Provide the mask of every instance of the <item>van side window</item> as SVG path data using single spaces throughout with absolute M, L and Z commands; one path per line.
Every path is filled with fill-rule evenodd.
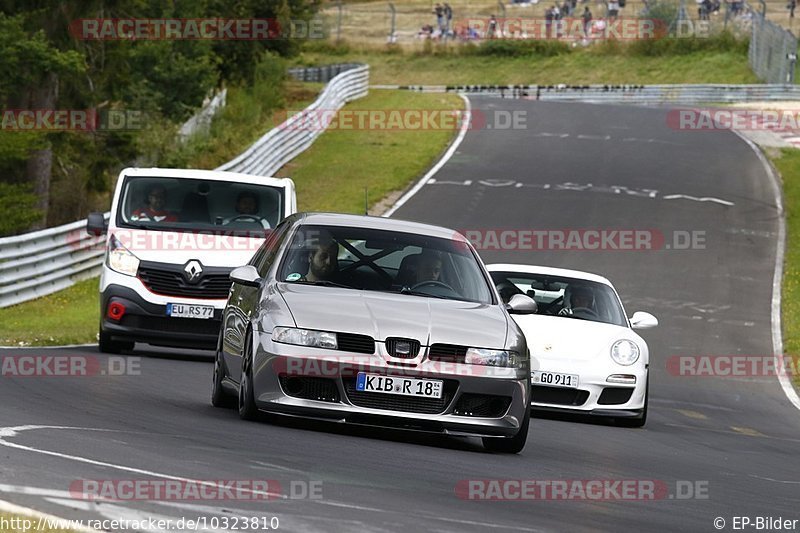
M 260 276 L 265 277 L 274 259 L 277 252 L 285 239 L 291 224 L 285 221 L 278 226 L 268 237 L 256 253 L 248 264 L 255 266 Z

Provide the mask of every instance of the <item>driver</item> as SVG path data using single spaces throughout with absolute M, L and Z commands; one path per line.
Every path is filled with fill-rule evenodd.
M 131 221 L 137 221 L 174 222 L 178 221 L 176 215 L 165 210 L 166 198 L 166 188 L 162 185 L 158 184 L 150 187 L 147 192 L 147 205 L 135 210 L 131 215 Z
M 569 301 L 569 306 L 566 306 L 560 310 L 558 314 L 564 316 L 574 315 L 573 314 L 575 310 L 587 310 L 590 312 L 594 313 L 594 296 L 592 291 L 590 288 L 582 286 L 571 287 L 571 293 Z
M 249 220 L 260 223 L 264 229 L 270 229 L 270 223 L 259 214 L 259 198 L 253 191 L 242 191 L 237 196 L 235 207 L 237 214 L 225 220 L 225 225 L 237 220 Z
M 416 284 L 432 281 L 437 282 L 441 282 L 442 259 L 439 253 L 430 251 L 425 251 L 420 258 L 417 270 L 417 277 Z

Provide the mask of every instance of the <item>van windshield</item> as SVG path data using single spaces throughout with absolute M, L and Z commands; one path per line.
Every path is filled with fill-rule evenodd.
M 284 189 L 280 187 L 225 181 L 163 177 L 159 176 L 149 177 L 126 177 L 121 193 L 116 223 L 119 227 L 140 228 L 151 230 L 186 231 L 219 231 L 236 233 L 268 230 L 275 227 L 280 221 L 283 213 Z

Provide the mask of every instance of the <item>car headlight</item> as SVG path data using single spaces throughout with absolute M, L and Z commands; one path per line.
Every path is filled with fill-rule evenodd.
M 468 348 L 465 357 L 465 363 L 479 365 L 505 367 L 511 367 L 513 368 L 518 366 L 518 358 L 515 352 L 504 350 L 498 350 L 475 348 Z
M 110 238 L 108 247 L 107 264 L 111 269 L 119 273 L 130 276 L 136 276 L 140 262 L 139 258 L 122 245 L 116 237 L 112 235 Z
M 337 349 L 337 333 L 286 327 L 276 327 L 273 329 L 272 340 L 279 343 L 330 349 Z
M 621 365 L 628 366 L 634 364 L 638 359 L 640 355 L 640 351 L 638 345 L 632 341 L 625 339 L 615 341 L 611 348 L 611 358 L 617 363 Z

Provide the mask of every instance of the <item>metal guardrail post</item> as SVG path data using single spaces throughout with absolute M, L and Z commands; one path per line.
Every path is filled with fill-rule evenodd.
M 390 30 L 389 34 L 387 38 L 387 42 L 392 43 L 396 43 L 396 9 L 394 3 L 389 2 L 388 6 L 390 13 Z

